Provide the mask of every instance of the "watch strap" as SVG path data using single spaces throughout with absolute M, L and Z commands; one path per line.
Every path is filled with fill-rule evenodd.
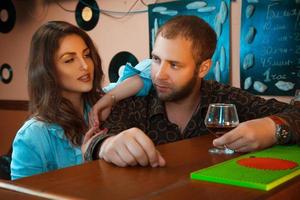
M 280 145 L 284 144 L 288 144 L 290 142 L 291 138 L 291 134 L 288 126 L 285 120 L 277 116 L 273 115 L 272 115 L 268 117 L 274 122 L 276 127 L 275 134 L 276 140 L 276 144 L 280 144 Z

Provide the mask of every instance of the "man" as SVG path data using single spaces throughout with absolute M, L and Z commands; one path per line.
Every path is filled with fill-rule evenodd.
M 250 94 L 240 89 L 220 84 L 213 81 L 206 81 L 202 79 L 210 69 L 212 63 L 211 59 L 216 45 L 216 34 L 206 22 L 196 16 L 178 16 L 169 21 L 159 29 L 152 54 L 152 69 L 151 76 L 155 90 L 145 97 L 132 97 L 116 105 L 109 118 L 104 125 L 108 129 L 108 133 L 95 138 L 90 144 L 85 155 L 85 159 L 99 158 L 123 167 L 139 165 L 145 166 L 149 165 L 153 167 L 164 166 L 166 162 L 156 149 L 155 145 L 198 136 L 206 134 L 207 130 L 203 122 L 209 103 L 223 102 L 235 104 L 239 115 L 240 123 L 236 128 L 212 142 L 216 146 L 225 146 L 239 152 L 246 152 L 269 147 L 277 143 L 285 144 L 299 142 L 300 130 L 300 111 L 294 108 L 273 99 L 268 101 Z

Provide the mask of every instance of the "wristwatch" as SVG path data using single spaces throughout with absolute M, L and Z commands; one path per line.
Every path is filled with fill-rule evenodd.
M 272 115 L 268 117 L 271 119 L 272 119 L 276 126 L 275 136 L 276 138 L 276 144 L 281 144 L 279 145 L 287 144 L 289 143 L 291 139 L 291 135 L 292 135 L 289 129 L 289 127 L 285 121 L 281 118 L 277 116 L 273 115 Z

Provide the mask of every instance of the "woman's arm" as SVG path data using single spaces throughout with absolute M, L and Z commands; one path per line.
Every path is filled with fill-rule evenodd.
M 104 121 L 109 115 L 113 106 L 119 101 L 124 99 L 128 97 L 136 95 L 143 87 L 143 84 L 144 86 L 142 79 L 137 75 L 135 75 L 129 78 L 128 78 L 119 84 L 114 88 L 107 93 L 97 101 L 97 102 L 92 108 L 89 114 L 89 123 L 91 127 L 99 127 L 100 123 L 100 121 Z
M 142 80 L 138 75 L 131 76 L 133 77 L 128 78 L 122 82 L 116 87 L 114 88 L 103 96 L 110 96 L 111 101 L 113 104 L 128 97 L 136 95 L 139 91 L 143 88 L 144 84 Z M 114 98 L 116 99 L 113 99 Z
M 107 94 L 105 95 L 94 105 L 89 114 L 89 123 L 91 127 L 100 127 L 100 121 L 104 121 L 109 115 L 114 104 L 128 97 L 136 95 L 137 96 L 146 96 L 149 92 L 152 87 L 151 72 L 151 65 L 152 59 L 146 59 L 137 64 L 134 68 L 130 64 L 126 64 L 123 72 L 116 83 L 112 83 L 103 89 Z

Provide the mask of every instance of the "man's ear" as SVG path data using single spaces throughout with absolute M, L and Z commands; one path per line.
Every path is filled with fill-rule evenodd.
M 204 61 L 200 64 L 198 74 L 199 78 L 203 78 L 209 71 L 211 67 L 212 63 L 212 60 L 210 59 L 208 59 Z

